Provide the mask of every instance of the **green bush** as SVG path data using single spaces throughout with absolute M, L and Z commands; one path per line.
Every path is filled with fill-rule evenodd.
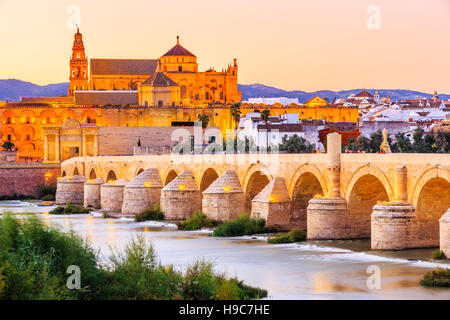
M 290 238 L 291 242 L 296 242 L 305 241 L 307 236 L 307 235 L 306 231 L 302 230 L 298 230 L 294 229 L 295 230 L 291 230 L 288 235 L 289 235 L 289 240 Z
M 102 283 L 102 271 L 98 268 L 96 252 L 80 238 L 73 233 L 63 233 L 57 229 L 43 225 L 36 217 L 27 218 L 24 222 L 20 222 L 10 214 L 5 214 L 0 221 L 0 288 L 0 299 L 86 299 L 95 297 Z M 67 269 L 69 265 L 78 265 L 82 271 L 83 284 L 89 285 L 89 289 L 81 290 L 69 290 L 66 285 Z
M 420 282 L 421 286 L 440 287 L 450 287 L 450 269 L 437 268 L 433 270 L 426 273 L 425 274 Z
M 135 216 L 135 221 L 140 222 L 150 220 L 160 220 L 164 219 L 164 216 L 160 209 L 160 205 L 159 204 L 155 204 L 148 209 L 143 211 Z
M 46 226 L 34 216 L 21 222 L 7 212 L 0 221 L 0 299 L 134 299 L 256 299 L 266 297 L 268 291 L 248 286 L 234 278 L 228 278 L 224 275 L 215 273 L 212 263 L 199 261 L 188 267 L 185 272 L 175 271 L 172 265 L 164 266 L 159 263 L 152 246 L 141 237 L 132 240 L 121 253 L 114 252 L 106 266 L 98 264 L 98 257 L 94 250 L 83 240 L 72 232 L 64 233 L 53 227 Z M 78 265 L 82 271 L 82 290 L 69 290 L 66 285 L 67 277 L 67 266 Z
M 265 227 L 265 223 L 264 219 L 252 219 L 246 214 L 242 214 L 238 216 L 238 217 L 231 221 L 223 223 L 216 228 L 213 233 L 213 236 L 222 237 L 230 237 L 255 234 L 269 232 L 270 230 Z
M 202 212 L 201 211 L 197 211 L 189 217 L 184 221 L 177 223 L 178 229 L 187 231 L 198 230 L 202 228 L 210 228 L 214 227 L 218 225 L 217 221 L 212 219 L 208 219 L 206 215 Z
M 275 236 L 268 238 L 267 242 L 271 244 L 277 244 L 292 243 L 292 242 L 288 234 L 276 234 Z
M 289 233 L 277 234 L 267 240 L 267 242 L 273 244 L 277 244 L 292 243 L 306 240 L 306 232 L 302 230 L 297 230 L 293 229 Z
M 52 186 L 41 186 L 39 190 L 39 197 L 41 200 L 48 201 L 52 201 L 55 199 L 56 193 L 56 187 Z M 50 198 L 48 197 L 52 196 L 52 200 L 45 200 L 44 197 Z
M 436 250 L 432 252 L 432 259 L 446 259 L 446 257 L 445 253 L 441 250 Z
M 56 215 L 61 214 L 84 214 L 88 213 L 93 210 L 90 208 L 86 208 L 69 202 L 64 206 L 58 206 L 54 209 L 48 213 Z
M 43 201 L 53 201 L 55 200 L 55 196 L 51 194 L 48 194 L 44 196 L 40 199 Z

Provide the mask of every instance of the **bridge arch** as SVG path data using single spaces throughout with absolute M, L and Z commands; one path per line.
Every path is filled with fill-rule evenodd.
M 166 171 L 164 175 L 164 186 L 166 186 L 168 184 L 178 176 L 178 174 L 176 170 L 173 167 L 169 167 Z
M 142 167 L 138 167 L 140 168 L 136 169 L 135 173 L 133 177 L 135 177 L 142 173 L 143 171 L 144 173 L 144 169 Z
M 80 175 L 80 173 L 78 167 L 75 166 L 73 173 L 73 175 Z
M 310 174 L 314 176 L 319 184 L 320 184 L 322 191 L 322 192 L 325 196 L 328 192 L 328 188 L 324 177 L 319 168 L 314 165 L 308 164 L 303 164 L 297 168 L 289 183 L 288 190 L 291 197 L 292 199 L 294 191 L 298 181 L 302 176 L 306 174 Z
M 292 200 L 292 205 L 291 218 L 297 221 L 302 228 L 306 228 L 307 208 L 310 200 L 316 195 L 323 196 L 327 194 L 327 190 L 324 178 L 318 169 L 311 165 L 303 165 L 299 167 L 291 180 L 289 188 L 289 194 Z
M 374 206 L 379 202 L 388 202 L 390 199 L 389 192 L 386 188 L 386 181 L 383 183 L 378 176 L 367 172 L 364 174 L 360 174 L 355 177 L 356 181 L 352 181 L 350 190 L 349 188 L 346 196 L 347 204 L 347 223 L 349 227 L 349 231 L 348 234 L 350 238 L 370 238 L 371 232 L 371 217 Z
M 112 181 L 118 180 L 117 179 L 116 173 L 112 170 L 109 170 L 107 175 L 106 180 L 107 182 Z
M 91 168 L 89 175 L 89 179 L 91 180 L 95 180 L 97 177 L 97 176 L 96 172 L 94 168 Z
M 251 210 L 251 201 L 257 194 L 261 192 L 264 187 L 273 179 L 272 175 L 269 170 L 266 166 L 259 163 L 250 166 L 245 176 L 243 185 L 243 189 L 245 193 L 245 208 L 249 214 Z
M 450 206 L 450 171 L 438 167 L 434 167 L 424 172 L 419 179 L 413 191 L 412 202 L 416 207 L 417 227 L 417 235 L 421 246 L 435 246 L 439 245 L 439 220 Z
M 416 206 L 417 208 L 420 193 L 429 180 L 436 178 L 442 178 L 450 182 L 450 170 L 440 167 L 436 166 L 436 167 L 431 168 L 423 172 L 417 180 L 412 192 L 410 200 L 412 204 Z
M 357 169 L 351 178 L 347 186 L 345 194 L 345 198 L 348 202 L 350 198 L 351 193 L 355 185 L 361 177 L 368 175 L 374 176 L 383 186 L 388 196 L 388 201 L 393 200 L 394 196 L 393 189 L 388 179 L 381 169 L 372 165 L 368 164 Z
M 218 177 L 219 179 L 219 175 L 215 169 L 211 168 L 207 168 L 203 173 L 201 178 L 200 181 L 200 186 L 199 188 L 201 193 L 207 189 Z

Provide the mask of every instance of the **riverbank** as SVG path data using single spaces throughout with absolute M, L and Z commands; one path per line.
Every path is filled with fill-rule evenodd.
M 16 212 L 34 212 L 48 225 L 58 225 L 67 230 L 72 229 L 86 239 L 105 256 L 109 255 L 111 246 L 122 250 L 128 240 L 137 235 L 143 235 L 146 240 L 152 243 L 162 264 L 172 264 L 177 268 L 183 269 L 200 257 L 215 262 L 216 270 L 244 280 L 250 285 L 268 290 L 270 299 L 450 299 L 449 289 L 422 288 L 419 284 L 422 274 L 441 264 L 430 261 L 421 261 L 429 258 L 433 249 L 417 249 L 393 252 L 370 252 L 370 241 L 364 240 L 308 241 L 303 243 L 274 245 L 265 243 L 263 236 L 247 236 L 232 238 L 217 238 L 209 236 L 210 231 L 176 231 L 174 224 L 167 222 L 135 222 L 131 219 L 105 219 L 100 215 L 81 215 L 51 216 L 46 213 L 53 207 L 44 207 L 28 203 L 10 205 L 0 202 L 0 212 L 8 207 Z M 380 266 L 381 273 L 381 290 L 371 290 L 367 288 L 367 268 L 372 265 Z

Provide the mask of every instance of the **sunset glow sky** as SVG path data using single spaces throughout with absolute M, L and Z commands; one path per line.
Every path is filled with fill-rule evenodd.
M 0 54 L 0 79 L 15 78 L 43 85 L 68 81 L 70 57 L 74 30 L 69 29 L 67 23 L 73 16 L 66 11 L 74 4 L 80 8 L 81 28 L 88 58 L 158 58 L 175 44 L 177 32 L 181 38 L 181 44 L 198 57 L 199 70 L 203 71 L 210 67 L 220 70 L 237 57 L 239 66 L 239 84 L 260 83 L 288 90 L 295 89 L 309 91 L 322 89 L 339 90 L 356 88 L 409 89 L 431 92 L 450 93 L 450 0 L 279 0 L 275 1 L 257 0 L 173 0 L 169 1 L 139 0 L 120 1 L 106 0 L 0 0 L 1 49 Z M 381 11 L 380 29 L 369 29 L 367 7 L 377 5 Z

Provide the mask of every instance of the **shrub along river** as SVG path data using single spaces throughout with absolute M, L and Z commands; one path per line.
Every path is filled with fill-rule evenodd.
M 135 222 L 131 219 L 119 219 L 103 218 L 100 213 L 77 215 L 49 215 L 48 212 L 55 207 L 42 205 L 40 201 L 0 201 L 0 215 L 7 211 L 15 213 L 19 218 L 25 217 L 29 214 L 37 215 L 46 224 L 60 227 L 64 230 L 72 229 L 82 237 L 87 239 L 93 247 L 99 250 L 101 256 L 106 257 L 111 253 L 111 248 L 122 249 L 129 240 L 139 234 L 152 243 L 162 264 L 173 264 L 175 268 L 183 268 L 197 260 L 204 259 L 214 262 L 217 271 L 224 271 L 231 276 L 236 276 L 248 284 L 268 290 L 269 299 L 450 299 L 450 289 L 440 288 L 424 288 L 419 285 L 419 281 L 424 273 L 437 266 L 450 267 L 449 261 L 439 262 L 430 260 L 432 249 L 419 249 L 391 252 L 376 252 L 370 250 L 370 240 L 310 241 L 292 244 L 266 244 L 264 236 L 228 238 L 212 238 L 208 230 L 196 231 L 176 231 L 176 225 L 169 222 Z M 377 269 L 380 273 L 380 285 L 378 290 L 376 279 Z

